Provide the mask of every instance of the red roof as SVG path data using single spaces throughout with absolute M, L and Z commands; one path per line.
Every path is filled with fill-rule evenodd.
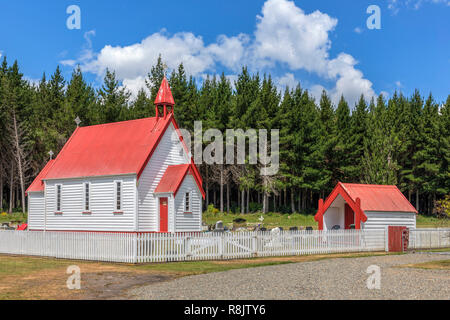
M 155 193 L 173 193 L 175 196 L 184 179 L 187 174 L 191 174 L 194 178 L 202 194 L 203 198 L 205 198 L 205 194 L 201 184 L 201 180 L 199 180 L 195 169 L 194 170 L 195 165 L 191 164 L 182 164 L 180 165 L 174 165 L 167 168 L 156 189 L 155 188 Z
M 165 118 L 149 118 L 77 128 L 59 154 L 54 163 L 44 179 L 53 179 L 83 177 L 113 175 L 138 173 L 158 143 L 163 133 L 172 120 L 172 116 Z
M 363 211 L 377 211 L 400 212 L 413 212 L 417 213 L 416 209 L 410 203 L 399 189 L 394 185 L 379 185 L 359 184 L 341 183 L 344 189 L 355 202 L 357 197 L 361 199 L 361 207 Z
M 26 191 L 26 195 L 29 192 L 40 192 L 44 191 L 44 184 L 42 180 L 45 177 L 52 166 L 55 160 L 50 160 L 44 167 L 40 172 Z
M 173 106 L 175 104 L 171 91 L 170 87 L 166 78 L 167 77 L 164 77 L 154 103 L 156 104 L 154 105 L 171 105 Z

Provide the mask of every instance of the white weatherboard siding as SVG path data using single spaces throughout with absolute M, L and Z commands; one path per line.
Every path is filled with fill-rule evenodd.
M 47 199 L 46 203 L 47 209 L 46 230 L 67 231 L 65 230 L 84 231 L 126 231 L 130 232 L 135 231 L 135 219 L 136 179 L 135 175 L 128 176 L 98 177 L 86 179 L 56 180 L 47 181 L 46 186 Z M 115 181 L 122 181 L 122 214 L 115 214 Z M 83 214 L 84 210 L 84 182 L 90 182 L 90 208 L 91 214 Z M 56 185 L 62 184 L 61 215 L 55 214 L 56 208 Z
M 362 226 L 363 229 L 383 229 L 389 226 L 405 226 L 412 229 L 416 229 L 416 217 L 415 213 L 411 212 L 382 212 L 364 211 L 368 219 Z
M 185 178 L 180 187 L 175 197 L 175 224 L 176 232 L 188 232 L 201 231 L 202 211 L 202 196 L 193 176 L 188 173 Z M 191 203 L 191 213 L 185 213 L 185 193 L 190 191 Z
M 181 143 L 175 130 L 174 126 L 170 124 L 160 141 L 147 165 L 139 179 L 138 192 L 138 219 L 139 231 L 144 232 L 155 232 L 159 231 L 159 199 L 153 194 L 168 166 L 172 165 L 185 164 L 189 163 L 186 153 L 181 147 Z M 171 225 L 170 220 L 170 204 L 169 207 L 169 229 Z
M 44 217 L 45 203 L 44 192 L 33 192 L 28 194 L 28 230 L 42 230 L 44 227 Z

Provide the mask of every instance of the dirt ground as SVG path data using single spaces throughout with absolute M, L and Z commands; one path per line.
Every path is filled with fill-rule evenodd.
M 70 262 L 80 267 L 81 273 L 81 290 L 68 290 L 66 282 L 70 274 L 66 274 L 68 263 L 64 263 L 60 266 L 27 272 L 26 274 L 16 274 L 0 277 L 0 300 L 7 299 L 34 300 L 90 300 L 97 299 L 101 300 L 112 299 L 124 299 L 123 292 L 136 286 L 148 283 L 150 284 L 173 279 L 175 275 L 152 271 L 144 270 L 136 270 L 133 266 L 97 263 L 81 262 Z

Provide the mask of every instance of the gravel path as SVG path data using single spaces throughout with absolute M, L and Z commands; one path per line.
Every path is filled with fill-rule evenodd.
M 243 269 L 186 277 L 133 289 L 129 293 L 130 299 L 205 299 L 210 300 L 221 299 L 225 300 L 242 299 L 246 300 L 263 299 L 445 299 L 450 300 L 450 272 L 446 270 L 428 270 L 408 268 L 394 268 L 399 265 L 449 259 L 447 255 L 419 254 L 354 258 L 329 259 L 320 261 L 298 263 Z M 368 290 L 365 282 L 369 276 L 366 271 L 370 265 L 378 265 L 381 269 L 381 290 Z

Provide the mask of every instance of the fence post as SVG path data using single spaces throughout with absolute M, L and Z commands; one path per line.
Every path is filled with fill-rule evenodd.
M 385 242 L 385 252 L 388 252 L 389 250 L 389 235 L 388 228 L 386 225 L 385 230 L 385 238 L 384 236 Z
M 255 233 L 253 237 L 252 238 L 252 246 L 253 256 L 256 257 L 258 256 L 257 243 L 258 236 L 258 232 L 256 230 Z
M 219 236 L 219 255 L 220 259 L 224 260 L 223 259 L 223 245 L 224 241 L 223 240 L 225 239 L 223 239 L 225 235 L 224 233 L 220 233 Z
M 138 235 L 139 234 L 135 233 L 133 238 L 134 246 L 134 252 L 133 263 L 137 263 L 138 261 Z

